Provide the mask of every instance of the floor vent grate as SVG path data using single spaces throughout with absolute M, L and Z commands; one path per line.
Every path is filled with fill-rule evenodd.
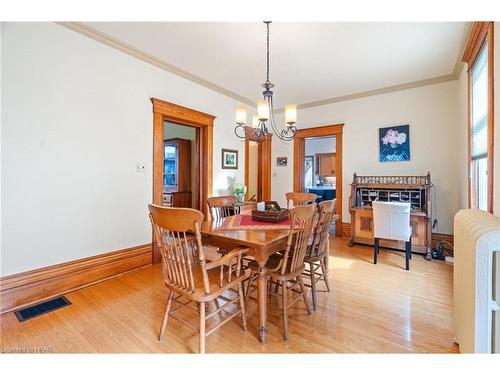
M 21 322 L 31 319 L 63 307 L 71 305 L 71 302 L 62 296 L 57 298 L 53 299 L 15 311 L 15 314 L 20 323 Z

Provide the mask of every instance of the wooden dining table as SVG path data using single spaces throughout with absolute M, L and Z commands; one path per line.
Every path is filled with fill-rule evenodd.
M 201 231 L 203 244 L 223 248 L 229 249 L 241 246 L 249 247 L 249 255 L 254 257 L 259 266 L 257 283 L 258 317 L 258 332 L 259 340 L 264 343 L 266 341 L 267 301 L 267 287 L 266 264 L 269 256 L 281 250 L 285 249 L 288 235 L 288 229 L 261 229 L 227 230 L 222 227 L 226 219 L 206 220 L 202 225 Z M 239 215 L 236 215 L 230 218 L 237 219 Z

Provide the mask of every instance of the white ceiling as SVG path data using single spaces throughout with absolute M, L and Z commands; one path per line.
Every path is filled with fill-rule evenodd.
M 467 23 L 453 22 L 425 23 L 283 23 L 273 22 L 271 26 L 271 56 L 270 79 L 275 85 L 275 107 L 279 108 L 288 103 L 303 104 L 452 74 L 463 45 L 464 35 L 468 28 Z M 214 84 L 225 88 L 253 101 L 262 98 L 260 84 L 265 81 L 265 27 L 264 23 L 148 22 L 107 22 L 103 23 L 86 23 L 91 27 L 179 68 Z

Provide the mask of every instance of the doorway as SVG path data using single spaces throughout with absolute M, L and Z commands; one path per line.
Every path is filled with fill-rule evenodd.
M 294 191 L 301 192 L 311 192 L 317 194 L 322 200 L 337 199 L 336 208 L 336 212 L 340 217 L 335 226 L 335 232 L 336 236 L 342 236 L 342 196 L 342 144 L 343 124 L 336 124 L 327 126 L 312 128 L 298 130 L 294 141 Z
M 199 209 L 198 193 L 198 169 L 199 160 L 197 150 L 197 145 L 199 134 L 197 128 L 165 121 L 163 126 L 164 146 L 164 159 L 163 182 L 162 205 L 166 207 L 182 207 Z
M 196 133 L 195 140 L 195 148 L 197 156 L 196 163 L 196 188 L 195 195 L 196 203 L 191 196 L 191 203 L 207 216 L 208 211 L 207 204 L 207 198 L 212 195 L 213 177 L 213 129 L 215 116 L 155 98 L 150 98 L 153 105 L 153 169 L 152 173 L 153 179 L 153 203 L 157 205 L 163 205 L 163 198 L 165 171 L 165 123 L 179 125 L 194 128 Z M 161 259 L 159 249 L 153 240 L 153 263 L 158 263 Z
M 247 187 L 247 193 L 245 199 L 259 202 L 262 201 L 266 201 L 271 199 L 271 158 L 272 134 L 268 134 L 264 139 L 262 139 L 257 142 L 251 136 L 247 136 L 245 140 L 245 184 Z

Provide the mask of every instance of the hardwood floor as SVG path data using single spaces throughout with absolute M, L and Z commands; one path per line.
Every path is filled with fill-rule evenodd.
M 331 243 L 330 272 L 331 293 L 318 293 L 318 309 L 309 317 L 303 304 L 295 304 L 289 311 L 289 340 L 283 342 L 281 312 L 277 304 L 281 297 L 271 296 L 268 318 L 268 340 L 266 344 L 259 343 L 257 336 L 257 320 L 256 301 L 251 299 L 247 311 L 248 331 L 242 331 L 240 319 L 233 319 L 206 339 L 207 352 L 230 353 L 394 353 L 417 352 L 446 353 L 459 351 L 453 340 L 452 317 L 453 265 L 436 261 L 426 262 L 421 255 L 413 255 L 410 272 L 404 271 L 404 253 L 381 249 L 378 265 L 372 265 L 373 249 L 368 246 L 348 247 L 345 239 L 334 238 Z M 13 313 L 1 315 L 0 351 L 42 348 L 51 352 L 130 353 L 197 353 L 198 340 L 195 332 L 170 318 L 163 342 L 158 342 L 157 335 L 166 302 L 166 295 L 161 279 L 161 267 L 157 264 L 91 287 L 67 294 L 73 305 L 24 322 L 20 324 Z

